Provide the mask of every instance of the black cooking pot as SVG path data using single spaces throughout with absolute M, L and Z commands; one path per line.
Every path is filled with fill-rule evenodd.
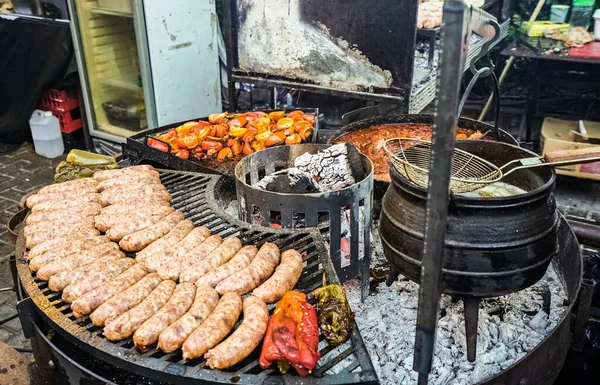
M 556 176 L 552 167 L 516 171 L 502 181 L 524 189 L 528 193 L 504 198 L 476 198 L 453 195 L 450 202 L 443 273 L 443 292 L 459 296 L 474 297 L 499 296 L 520 290 L 533 284 L 542 278 L 557 248 L 556 231 L 558 217 L 553 192 Z M 426 197 L 427 192 L 411 183 L 392 168 L 391 175 L 392 182 L 383 199 L 380 227 L 380 232 L 385 254 L 393 269 L 416 282 L 420 280 L 420 263 L 423 251 Z M 519 147 L 492 141 L 459 141 L 457 147 L 483 157 L 496 165 L 501 166 L 510 160 L 538 155 Z
M 427 114 L 411 114 L 407 115 L 398 115 L 378 116 L 361 119 L 345 125 L 328 140 L 328 144 L 332 144 L 345 134 L 379 125 L 392 124 L 433 124 L 433 115 Z M 476 120 L 465 118 L 460 118 L 458 122 L 459 127 L 475 131 L 479 131 L 485 134 L 489 131 L 488 137 L 494 138 L 493 132 L 494 126 Z M 389 183 L 384 181 L 375 179 L 374 184 L 374 199 L 376 202 L 381 200 L 388 187 Z M 499 141 L 518 146 L 518 141 L 506 131 L 499 129 Z M 355 115 L 360 117 L 367 116 L 372 113 L 370 109 L 365 114 Z M 380 111 L 376 109 L 374 113 Z

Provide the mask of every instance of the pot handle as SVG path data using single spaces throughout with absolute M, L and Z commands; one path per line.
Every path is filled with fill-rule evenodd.
M 544 155 L 544 159 L 545 161 L 554 165 L 558 165 L 575 164 L 591 162 L 600 160 L 600 146 L 586 148 L 573 150 L 562 150 L 549 152 Z

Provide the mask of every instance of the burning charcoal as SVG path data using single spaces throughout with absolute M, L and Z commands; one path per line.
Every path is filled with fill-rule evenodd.
M 275 192 L 293 194 L 304 194 L 321 192 L 319 185 L 314 180 L 312 175 L 294 168 L 291 168 L 282 170 L 265 177 L 254 186 L 268 191 Z
M 350 164 L 348 160 L 348 149 L 345 143 L 332 146 L 315 154 L 306 153 L 295 159 L 295 167 L 314 176 L 323 192 L 336 191 L 355 183 Z

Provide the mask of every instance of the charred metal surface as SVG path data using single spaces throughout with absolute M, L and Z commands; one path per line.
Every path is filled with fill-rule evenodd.
M 573 342 L 572 349 L 578 352 L 583 351 L 586 334 L 586 328 L 590 318 L 592 301 L 594 293 L 595 285 L 593 281 L 585 278 L 582 283 L 581 291 L 580 291 L 576 317 L 575 322 L 575 326 L 573 338 Z
M 34 315 L 25 317 L 25 323 L 34 320 L 35 325 L 46 325 L 71 344 L 91 355 L 94 359 L 144 377 L 145 384 L 205 384 L 238 382 L 259 385 L 269 378 L 288 384 L 316 384 L 377 383 L 377 377 L 357 327 L 352 332 L 352 353 L 357 365 L 354 370 L 334 376 L 326 375 L 322 378 L 311 377 L 304 379 L 294 375 L 274 376 L 274 370 L 262 370 L 258 365 L 258 350 L 240 363 L 226 371 L 210 370 L 205 367 L 204 360 L 198 359 L 186 361 L 182 359 L 181 350 L 166 355 L 155 347 L 142 355 L 134 350 L 131 338 L 118 342 L 111 342 L 102 336 L 103 328 L 95 327 L 87 317 L 75 319 L 68 304 L 61 300 L 60 293 L 54 293 L 49 290 L 47 283 L 39 280 L 30 272 L 26 263 L 18 262 L 17 267 L 21 284 L 30 299 L 26 300 L 33 304 Z M 303 230 L 269 229 L 244 223 L 227 215 L 217 203 L 215 195 L 216 187 L 221 178 L 204 174 L 162 171 L 161 180 L 172 196 L 172 205 L 197 225 L 207 226 L 213 233 L 223 237 L 236 235 L 246 244 L 255 244 L 260 247 L 264 242 L 275 242 L 282 250 L 294 248 L 303 254 L 306 265 L 296 289 L 309 293 L 322 285 L 324 275 L 327 283 L 338 283 L 339 281 L 319 233 L 314 230 Z M 327 345 L 322 351 L 322 356 L 333 349 Z M 17 249 L 21 256 L 25 249 L 17 245 Z M 17 243 L 24 244 L 22 235 Z M 331 357 L 320 365 L 327 365 Z

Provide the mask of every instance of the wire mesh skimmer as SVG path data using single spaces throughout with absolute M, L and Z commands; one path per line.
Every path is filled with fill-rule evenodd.
M 560 166 L 600 161 L 600 146 L 575 150 L 565 150 L 550 152 L 540 157 L 532 157 L 513 160 L 500 167 L 480 157 L 459 149 L 454 149 L 450 188 L 453 193 L 464 193 L 474 191 L 493 183 L 501 181 L 504 177 L 518 170 L 537 167 Z M 392 165 L 399 173 L 418 186 L 427 189 L 428 187 L 431 150 L 431 142 L 416 138 L 392 138 L 385 141 L 384 147 L 390 158 Z

